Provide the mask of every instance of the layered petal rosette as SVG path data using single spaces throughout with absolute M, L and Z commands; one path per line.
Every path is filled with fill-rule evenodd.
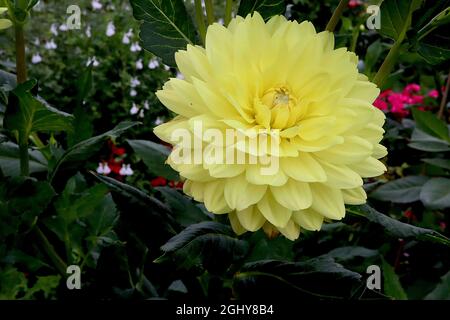
M 345 204 L 363 204 L 366 200 L 362 178 L 375 177 L 385 172 L 385 166 L 378 160 L 387 154 L 386 148 L 379 144 L 383 135 L 384 113 L 372 105 L 380 90 L 357 70 L 357 56 L 344 48 L 334 49 L 334 35 L 329 32 L 317 32 L 310 22 L 287 21 L 283 16 L 275 16 L 266 23 L 257 12 L 244 18 L 236 16 L 227 27 L 217 24 L 209 26 L 204 47 L 190 45 L 175 54 L 176 63 L 185 79 L 171 78 L 157 94 L 159 100 L 178 116 L 172 120 L 155 128 L 156 136 L 175 146 L 167 161 L 185 179 L 184 192 L 204 204 L 208 210 L 216 214 L 228 214 L 233 229 L 238 234 L 263 228 L 267 233 L 280 232 L 292 241 L 299 236 L 300 229 L 319 230 L 325 219 L 339 220 L 345 216 Z

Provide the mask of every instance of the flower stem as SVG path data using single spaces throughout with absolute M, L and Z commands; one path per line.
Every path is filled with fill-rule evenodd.
M 66 270 L 67 272 L 67 266 L 65 263 L 59 256 L 52 245 L 47 238 L 40 228 L 37 226 L 34 227 L 34 232 L 40 243 L 40 244 L 47 254 L 56 268 L 61 274 L 64 278 L 67 275 Z
M 373 79 L 373 82 L 380 88 L 381 88 L 386 79 L 390 74 L 397 60 L 397 59 L 399 52 L 400 47 L 404 37 L 400 36 L 395 42 L 382 64 L 380 68 Z
M 340 0 L 339 4 L 338 5 L 334 11 L 332 16 L 329 21 L 326 27 L 326 30 L 332 32 L 334 31 L 341 17 L 343 12 L 348 5 L 349 0 Z
M 445 107 L 447 102 L 448 95 L 450 88 L 450 70 L 449 73 L 447 77 L 446 85 L 443 92 L 439 110 L 438 115 L 439 118 L 443 118 L 444 114 Z M 437 89 L 440 90 L 440 88 Z
M 25 82 L 27 78 L 26 62 L 25 57 L 25 43 L 23 26 L 21 25 L 16 24 L 15 27 L 15 31 L 16 59 L 16 65 L 17 83 L 19 84 Z
M 224 19 L 224 25 L 227 26 L 231 20 L 232 16 L 233 0 L 226 0 L 225 12 Z
M 206 28 L 204 18 L 203 11 L 201 3 L 201 0 L 195 0 L 195 17 L 198 29 L 199 29 L 200 36 L 203 43 L 205 43 L 206 33 Z
M 213 24 L 215 21 L 214 11 L 213 6 L 212 0 L 205 0 L 205 4 L 207 16 L 207 20 L 208 24 L 209 25 Z

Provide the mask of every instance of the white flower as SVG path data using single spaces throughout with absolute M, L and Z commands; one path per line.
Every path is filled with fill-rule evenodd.
M 170 67 L 169 66 L 164 64 L 164 68 L 166 71 L 170 71 Z
M 130 96 L 133 97 L 137 95 L 137 91 L 135 89 L 131 89 L 130 92 Z
M 94 67 L 96 67 L 100 64 L 99 62 L 96 58 L 94 55 L 92 58 L 90 56 L 87 61 L 86 66 L 88 66 L 92 63 L 93 68 Z
M 134 171 L 131 169 L 131 165 L 129 164 L 123 164 L 121 170 L 120 168 L 119 174 L 123 176 L 129 176 L 133 175 Z
M 61 24 L 59 28 L 59 30 L 64 32 L 68 30 L 68 28 L 66 24 Z
M 177 70 L 176 78 L 181 79 L 179 80 L 184 80 L 184 76 L 178 71 Z
M 140 85 L 141 83 L 138 78 L 134 77 L 133 78 L 132 77 L 130 81 L 130 85 L 133 89 L 134 88 Z
M 40 41 L 39 38 L 35 38 L 35 41 L 34 39 L 33 43 L 35 46 L 39 46 L 40 45 Z
M 144 118 L 145 114 L 143 113 L 145 113 L 144 109 L 141 109 L 139 113 L 139 118 Z
M 157 117 L 155 121 L 154 122 L 155 125 L 159 125 L 165 122 L 163 120 L 161 117 Z
M 100 0 L 93 0 L 91 1 L 91 5 L 94 11 L 95 10 L 100 10 L 102 8 L 102 4 L 98 1 Z
M 41 57 L 38 52 L 37 54 L 33 54 L 31 61 L 33 64 L 37 64 L 41 62 L 42 61 L 42 57 Z
M 143 69 L 143 64 L 142 59 L 139 59 L 137 60 L 135 65 L 137 70 L 139 70 Z
M 124 44 L 129 44 L 130 42 L 130 37 L 134 36 L 133 35 L 132 29 L 129 29 L 128 32 L 123 35 L 122 42 Z
M 136 42 L 132 44 L 130 48 L 130 51 L 133 52 L 137 52 L 141 51 L 141 48 L 138 42 Z
M 53 23 L 50 28 L 50 32 L 55 36 L 59 35 L 58 34 L 57 28 L 57 24 L 55 23 Z
M 145 110 L 149 110 L 149 104 L 147 100 L 145 101 L 144 102 L 143 107 Z
M 106 35 L 109 37 L 113 36 L 115 33 L 115 27 L 112 21 L 110 21 L 107 26 Z
M 132 108 L 130 110 L 130 114 L 133 115 L 137 114 L 139 111 L 139 107 L 134 103 L 132 103 Z
M 57 46 L 53 39 L 49 40 L 51 41 L 46 42 L 45 47 L 45 48 L 49 50 L 53 50 L 57 48 Z
M 91 27 L 89 24 L 86 29 L 85 33 L 88 38 L 91 38 L 92 34 L 91 33 Z
M 107 175 L 110 173 L 111 173 L 111 169 L 109 167 L 107 163 L 99 163 L 99 165 L 97 169 L 96 168 L 97 173 Z
M 159 67 L 159 63 L 157 59 L 156 58 L 152 58 L 154 59 L 151 59 L 148 65 L 148 68 L 151 69 L 157 69 L 155 68 Z

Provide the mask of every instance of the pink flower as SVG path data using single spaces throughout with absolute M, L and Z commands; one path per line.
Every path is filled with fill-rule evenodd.
M 439 94 L 438 90 L 434 89 L 432 91 L 431 89 L 428 93 L 428 96 L 435 99 L 438 98 Z
M 406 85 L 406 86 L 403 91 L 403 94 L 410 96 L 411 95 L 414 93 L 415 93 L 419 92 L 421 88 L 420 85 L 413 83 Z
M 408 115 L 409 111 L 405 108 L 405 104 L 407 101 L 408 97 L 404 95 L 401 93 L 392 93 L 387 99 L 388 101 L 391 105 L 391 112 L 398 115 L 399 116 L 403 117 Z
M 350 0 L 348 4 L 348 7 L 352 9 L 357 7 L 361 5 L 362 3 L 362 1 L 360 0 Z
M 383 111 L 387 111 L 388 110 L 388 106 L 386 102 L 382 99 L 381 98 L 377 98 L 374 102 L 373 105 L 379 109 Z

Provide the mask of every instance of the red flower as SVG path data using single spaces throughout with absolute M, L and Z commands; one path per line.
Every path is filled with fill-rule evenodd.
M 108 161 L 108 165 L 112 172 L 119 175 L 121 170 L 123 161 L 121 160 L 118 161 L 114 159 L 111 159 Z
M 182 189 L 183 187 L 183 185 L 184 183 L 180 181 L 176 182 L 177 181 L 170 181 L 169 184 L 170 187 L 173 188 L 178 189 Z
M 432 89 L 434 90 L 430 90 L 428 93 L 428 96 L 435 99 L 438 98 L 439 94 L 438 90 L 436 89 Z
M 361 5 L 362 3 L 362 1 L 360 0 L 350 0 L 348 4 L 348 7 L 352 9 L 353 9 Z
M 150 182 L 152 186 L 152 187 L 163 186 L 167 185 L 167 180 L 165 178 L 161 177 L 157 177 L 157 178 L 151 180 Z

